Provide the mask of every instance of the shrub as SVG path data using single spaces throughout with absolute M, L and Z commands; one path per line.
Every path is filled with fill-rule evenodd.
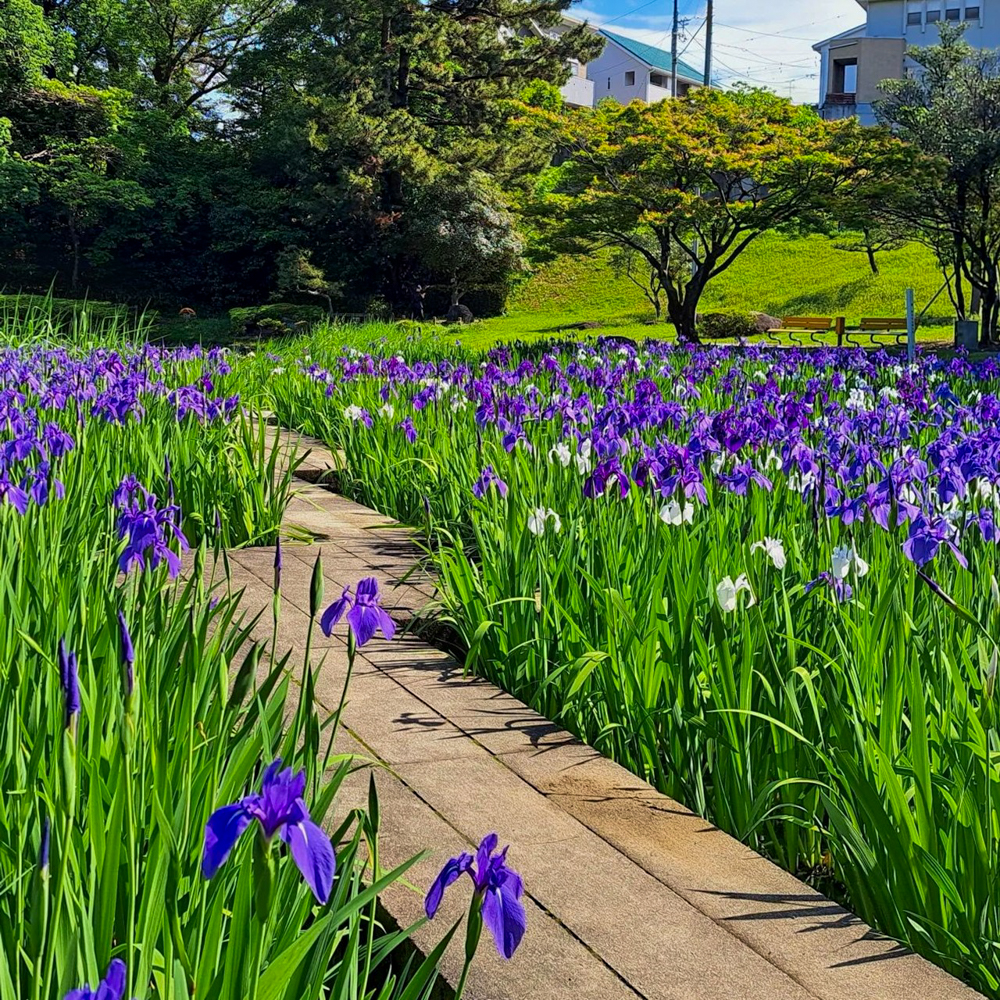
M 293 332 L 301 323 L 310 326 L 323 322 L 327 317 L 325 310 L 320 306 L 285 303 L 273 303 L 259 306 L 234 308 L 229 311 L 231 331 L 237 335 L 254 335 L 278 332 Z
M 782 321 L 762 313 L 713 313 L 700 316 L 698 326 L 700 335 L 706 339 L 731 339 L 750 338 L 761 335 L 769 330 L 780 327 Z

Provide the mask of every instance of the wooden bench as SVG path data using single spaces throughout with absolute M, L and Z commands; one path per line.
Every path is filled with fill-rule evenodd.
M 830 334 L 836 334 L 839 344 L 843 335 L 845 324 L 844 318 L 791 316 L 782 318 L 782 327 L 770 330 L 766 334 L 766 338 L 775 343 L 781 343 L 780 335 L 787 335 L 792 344 L 801 346 L 805 343 L 797 335 L 808 334 L 811 341 L 817 344 L 823 344 L 818 335 L 825 333 Z
M 855 338 L 866 338 L 869 346 L 905 346 L 907 342 L 907 320 L 903 318 L 862 318 L 856 330 L 845 331 L 845 340 L 848 345 L 858 347 L 867 346 Z M 890 342 L 883 344 L 878 337 L 887 337 L 892 338 Z M 843 343 L 838 337 L 838 346 Z

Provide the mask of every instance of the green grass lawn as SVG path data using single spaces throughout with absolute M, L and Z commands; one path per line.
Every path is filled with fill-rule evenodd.
M 700 311 L 761 311 L 778 317 L 793 315 L 846 316 L 849 325 L 869 316 L 905 316 L 905 288 L 914 287 L 918 314 L 941 288 L 943 278 L 931 252 L 917 244 L 879 256 L 880 276 L 871 274 L 865 255 L 835 249 L 832 241 L 820 236 L 793 238 L 773 234 L 762 237 L 742 255 L 730 270 L 709 284 Z M 543 266 L 514 294 L 506 316 L 476 322 L 457 335 L 471 348 L 510 338 L 532 340 L 550 336 L 577 322 L 599 322 L 618 335 L 645 337 L 663 332 L 650 325 L 655 318 L 653 309 L 640 290 L 610 266 L 606 254 L 592 257 L 565 257 Z M 920 332 L 921 341 L 951 340 L 952 308 L 945 292 L 932 306 Z
M 710 284 L 701 303 L 701 312 L 764 312 L 777 317 L 796 315 L 845 316 L 850 327 L 864 317 L 904 316 L 906 287 L 914 287 L 918 314 L 939 292 L 943 279 L 931 252 L 915 243 L 893 253 L 879 254 L 880 276 L 871 274 L 865 255 L 836 250 L 832 241 L 820 236 L 793 238 L 772 234 L 759 238 L 738 260 L 733 267 Z M 423 324 L 424 337 L 451 344 L 457 340 L 470 349 L 484 349 L 497 342 L 517 339 L 531 342 L 565 333 L 584 339 L 609 333 L 636 338 L 673 336 L 671 325 L 655 324 L 655 311 L 639 289 L 610 265 L 608 253 L 588 257 L 564 257 L 541 267 L 513 294 L 506 316 L 480 320 L 465 328 Z M 173 317 L 161 317 L 152 336 L 168 343 L 200 342 L 208 346 L 233 342 L 228 317 L 206 318 L 186 323 Z M 953 312 L 946 292 L 933 303 L 917 335 L 925 343 L 951 344 Z M 601 323 L 600 329 L 576 333 L 566 329 L 578 323 Z

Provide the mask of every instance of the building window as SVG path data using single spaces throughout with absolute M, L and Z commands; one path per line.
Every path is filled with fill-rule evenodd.
M 607 81 L 607 88 L 609 92 L 611 89 L 611 78 L 609 77 Z
M 922 25 L 922 12 L 918 10 L 914 11 L 910 10 L 907 14 L 907 26 L 918 26 Z
M 961 20 L 961 9 L 957 7 L 952 8 L 948 8 L 945 13 L 945 20 L 951 22 L 957 22 Z
M 965 21 L 979 21 L 981 18 L 981 8 L 978 6 L 967 6 L 965 9 Z
M 926 16 L 926 22 L 930 24 L 938 22 L 941 20 L 941 13 L 940 9 L 928 9 Z
M 833 85 L 831 93 L 838 95 L 853 95 L 857 93 L 858 66 L 857 59 L 851 60 L 835 60 L 833 68 Z
M 664 77 L 660 74 L 653 73 L 650 77 L 650 81 L 652 85 L 660 87 L 666 86 L 666 81 Z
M 627 71 L 625 74 L 625 82 L 626 86 L 634 86 L 635 82 L 636 76 L 634 71 Z

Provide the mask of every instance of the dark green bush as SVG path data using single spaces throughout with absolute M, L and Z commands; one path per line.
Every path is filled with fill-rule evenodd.
M 750 338 L 759 336 L 771 329 L 781 327 L 781 320 L 758 313 L 713 313 L 700 316 L 698 322 L 698 332 L 704 339 L 729 339 Z
M 324 321 L 327 317 L 326 310 L 320 306 L 285 303 L 274 303 L 260 306 L 236 308 L 229 310 L 231 332 L 238 335 L 283 332 L 293 332 L 302 325 L 309 327 Z

